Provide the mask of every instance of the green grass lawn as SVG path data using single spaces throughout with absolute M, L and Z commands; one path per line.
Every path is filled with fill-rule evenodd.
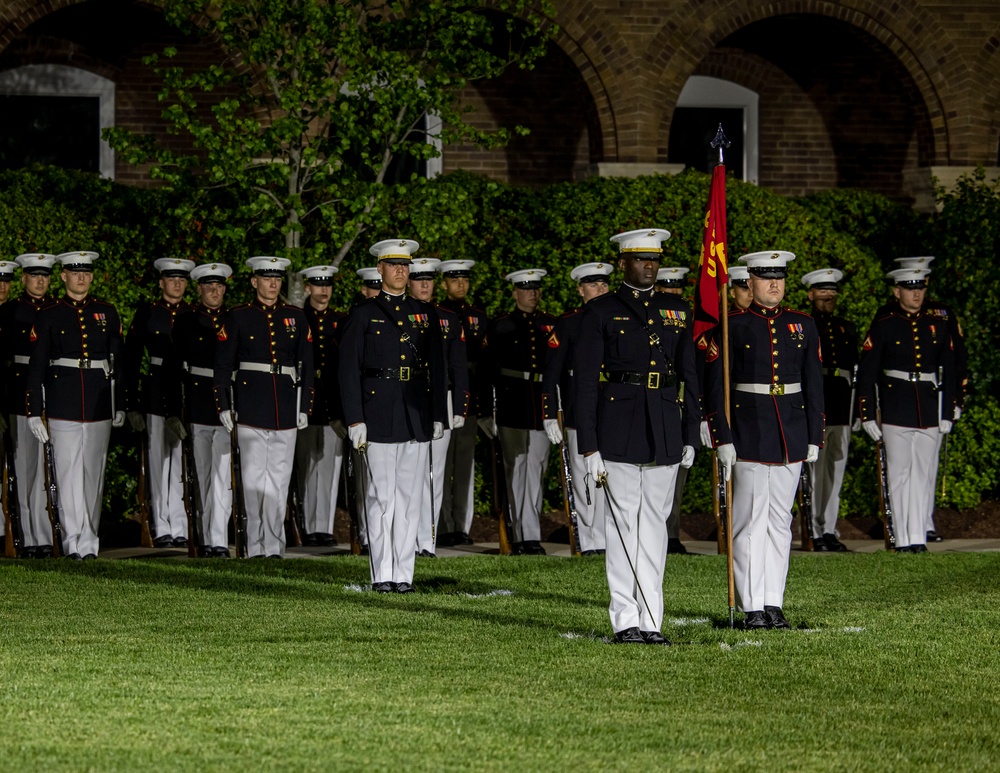
M 785 611 L 795 630 L 749 635 L 728 629 L 724 556 L 670 557 L 666 574 L 666 617 L 663 630 L 675 647 L 611 646 L 602 560 L 481 556 L 417 562 L 417 594 L 381 596 L 362 590 L 368 578 L 366 558 L 273 561 L 100 560 L 95 562 L 1 561 L 3 599 L 0 683 L 0 766 L 4 770 L 290 770 L 825 770 L 1000 769 L 1000 553 L 974 553 L 902 556 L 878 553 L 792 556 Z

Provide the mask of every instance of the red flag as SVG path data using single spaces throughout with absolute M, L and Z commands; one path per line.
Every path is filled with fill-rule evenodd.
M 728 283 L 728 263 L 726 225 L 725 170 L 724 164 L 718 164 L 713 171 L 705 218 L 705 228 L 699 266 L 699 275 L 695 300 L 693 334 L 695 340 L 719 324 L 720 312 L 720 289 Z

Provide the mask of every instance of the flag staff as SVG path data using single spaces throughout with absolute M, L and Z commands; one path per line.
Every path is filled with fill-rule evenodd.
M 730 349 L 728 329 L 728 283 L 719 286 L 721 334 L 722 345 L 724 409 L 727 425 L 731 426 L 730 387 Z M 731 476 L 725 481 L 727 502 L 725 531 L 726 537 L 728 601 L 730 628 L 735 628 L 735 599 L 733 553 L 732 504 L 732 481 Z M 719 151 L 717 165 L 724 167 L 724 150 L 732 144 L 726 137 L 720 122 L 716 135 L 709 145 Z M 728 267 L 728 253 L 725 260 Z

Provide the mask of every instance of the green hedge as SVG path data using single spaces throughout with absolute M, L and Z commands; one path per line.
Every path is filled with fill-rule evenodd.
M 730 260 L 745 252 L 776 248 L 795 251 L 794 276 L 832 264 L 847 274 L 838 310 L 865 331 L 877 307 L 891 296 L 884 275 L 893 258 L 906 254 L 938 254 L 932 294 L 958 309 L 968 335 L 973 396 L 950 441 L 946 503 L 968 508 L 996 492 L 996 466 L 977 462 L 995 457 L 1000 417 L 993 376 L 999 366 L 994 322 L 1000 309 L 989 276 L 1000 236 L 1000 192 L 980 177 L 964 181 L 936 217 L 920 215 L 881 196 L 843 189 L 801 199 L 783 198 L 761 188 L 730 179 L 727 198 Z M 372 228 L 344 260 L 334 294 L 334 305 L 349 306 L 358 283 L 353 270 L 372 263 L 366 245 L 382 238 L 400 236 L 419 240 L 423 256 L 476 259 L 473 299 L 493 315 L 511 307 L 510 288 L 502 276 L 518 267 L 542 267 L 551 272 L 543 292 L 543 309 L 557 314 L 580 301 L 568 270 L 581 262 L 616 259 L 610 235 L 633 228 L 656 226 L 671 230 L 663 263 L 697 268 L 709 177 L 698 172 L 635 179 L 597 178 L 535 190 L 517 188 L 463 172 L 393 187 L 393 216 Z M 124 187 L 90 175 L 46 168 L 0 173 L 0 251 L 9 258 L 21 252 L 91 249 L 101 253 L 94 292 L 117 305 L 127 324 L 138 301 L 159 296 L 152 261 L 161 256 L 189 255 L 200 261 L 224 260 L 237 270 L 228 295 L 232 304 L 250 296 L 244 259 L 255 254 L 282 254 L 273 224 L 237 221 L 234 205 L 223 191 L 185 199 L 171 192 Z M 843 495 L 842 514 L 874 514 L 876 504 L 872 446 L 864 435 L 855 435 Z M 124 430 L 114 433 L 115 451 L 109 463 L 106 504 L 112 514 L 125 513 L 135 500 L 135 437 Z M 708 453 L 700 454 L 685 495 L 685 511 L 709 512 Z M 322 255 L 331 238 L 322 228 L 305 236 L 305 254 Z M 552 507 L 561 504 L 554 453 L 545 497 Z M 807 310 L 805 288 L 791 279 L 785 303 Z M 478 505 L 485 511 L 488 491 L 479 486 Z M 296 269 L 307 259 L 291 255 Z

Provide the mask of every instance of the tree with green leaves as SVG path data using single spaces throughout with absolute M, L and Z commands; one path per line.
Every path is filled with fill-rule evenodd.
M 176 46 L 145 59 L 163 80 L 159 97 L 170 133 L 188 138 L 187 152 L 156 142 L 153 137 L 116 128 L 105 131 L 106 140 L 130 163 L 151 163 L 150 174 L 170 187 L 192 193 L 189 216 L 194 219 L 200 191 L 227 187 L 241 213 L 233 222 L 251 222 L 263 234 L 283 235 L 284 252 L 294 263 L 320 258 L 338 266 L 357 239 L 367 232 L 391 233 L 393 184 L 421 181 L 416 173 L 393 181 L 392 162 L 407 159 L 423 161 L 439 156 L 442 144 L 465 143 L 487 148 L 502 146 L 520 126 L 486 131 L 470 122 L 468 108 L 459 101 L 460 90 L 469 83 L 498 76 L 509 66 L 528 68 L 543 54 L 553 31 L 547 0 L 163 0 L 166 18 L 186 35 L 208 42 L 222 52 L 221 60 L 198 70 L 178 65 Z

